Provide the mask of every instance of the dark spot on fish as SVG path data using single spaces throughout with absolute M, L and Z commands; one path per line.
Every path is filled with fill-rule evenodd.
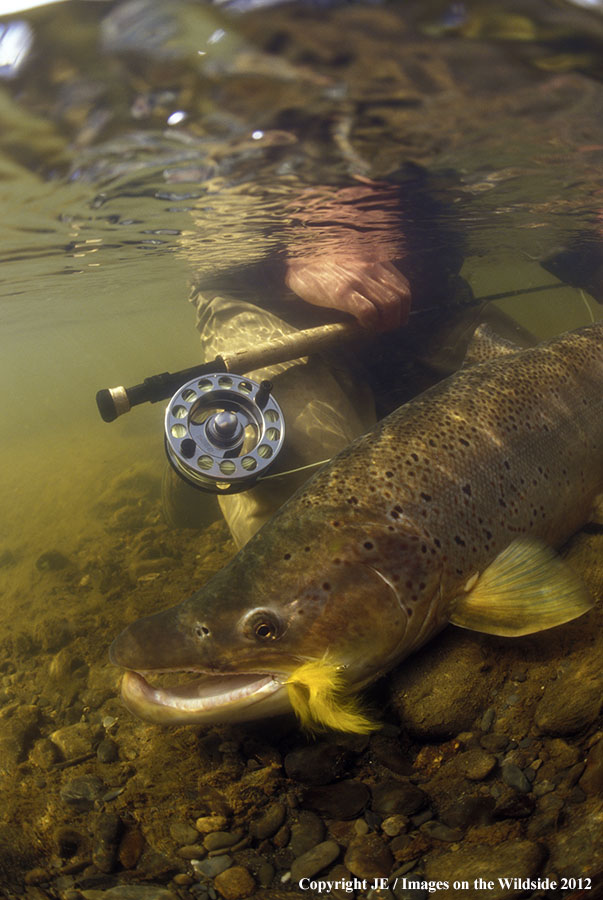
M 454 538 L 455 542 L 459 545 L 464 547 L 466 544 L 464 540 L 458 535 L 457 534 Z
M 328 591 L 330 591 L 331 587 L 330 583 L 326 582 L 324 582 L 322 586 L 323 590 Z
M 500 506 L 506 508 L 507 506 L 507 505 L 503 498 L 499 498 L 499 502 L 498 500 Z
M 283 557 L 284 560 L 288 560 L 291 558 L 291 554 L 288 552 L 284 554 Z
M 466 446 L 470 446 L 470 442 L 463 438 L 459 438 L 459 441 L 462 445 Z
M 387 478 L 391 478 L 394 477 L 394 473 L 390 471 L 386 471 L 385 473 L 385 477 Z
M 305 546 L 304 548 L 304 552 L 310 552 L 311 549 L 310 546 Z
M 430 502 L 432 499 L 431 495 L 427 494 L 428 493 L 421 492 L 420 497 L 427 502 Z
M 373 543 L 369 541 L 365 541 L 363 545 L 365 549 L 369 550 L 373 549 Z
M 472 494 L 471 488 L 470 484 L 465 484 L 462 488 L 462 490 L 466 495 L 471 496 Z
M 439 548 L 441 547 L 441 543 L 439 539 L 438 538 L 434 538 L 434 544 Z
M 420 461 L 419 460 L 419 457 L 415 452 L 411 453 L 411 458 L 416 462 Z

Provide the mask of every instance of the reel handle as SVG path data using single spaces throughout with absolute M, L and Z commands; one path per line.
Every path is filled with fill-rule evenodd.
M 154 403 L 170 398 L 181 385 L 197 377 L 216 372 L 226 372 L 242 375 L 259 368 L 321 352 L 342 341 L 370 337 L 372 333 L 356 323 L 334 323 L 287 334 L 256 346 L 220 355 L 213 361 L 173 373 L 166 372 L 145 378 L 143 383 L 127 388 L 121 386 L 97 391 L 96 400 L 100 415 L 105 422 L 110 422 L 127 412 L 134 406 L 146 402 Z

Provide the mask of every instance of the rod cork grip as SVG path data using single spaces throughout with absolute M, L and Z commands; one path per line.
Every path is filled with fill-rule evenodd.
M 96 401 L 99 412 L 103 421 L 109 423 L 130 409 L 130 404 L 127 394 L 126 389 L 121 386 L 116 388 L 99 390 L 96 395 Z

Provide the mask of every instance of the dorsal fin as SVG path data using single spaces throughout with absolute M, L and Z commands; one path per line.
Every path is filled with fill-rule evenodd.
M 506 338 L 501 337 L 486 323 L 482 323 L 476 328 L 468 345 L 466 354 L 463 363 L 463 367 L 483 362 L 518 352 L 522 348 Z

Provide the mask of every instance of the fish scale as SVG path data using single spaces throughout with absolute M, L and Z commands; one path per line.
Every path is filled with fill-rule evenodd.
M 365 732 L 374 727 L 357 705 L 356 692 L 408 656 L 449 622 L 491 634 L 517 636 L 559 625 L 586 612 L 593 604 L 582 582 L 553 551 L 588 520 L 597 495 L 603 491 L 603 323 L 597 323 L 526 350 L 512 351 L 481 332 L 480 356 L 490 359 L 465 367 L 398 410 L 324 466 L 206 586 L 179 605 L 131 625 L 112 643 L 112 660 L 129 669 L 122 683 L 122 695 L 128 707 L 143 718 L 162 723 L 211 722 L 257 718 L 294 709 L 304 726 Z M 168 690 L 151 687 L 139 671 L 190 669 L 203 675 L 199 682 Z

